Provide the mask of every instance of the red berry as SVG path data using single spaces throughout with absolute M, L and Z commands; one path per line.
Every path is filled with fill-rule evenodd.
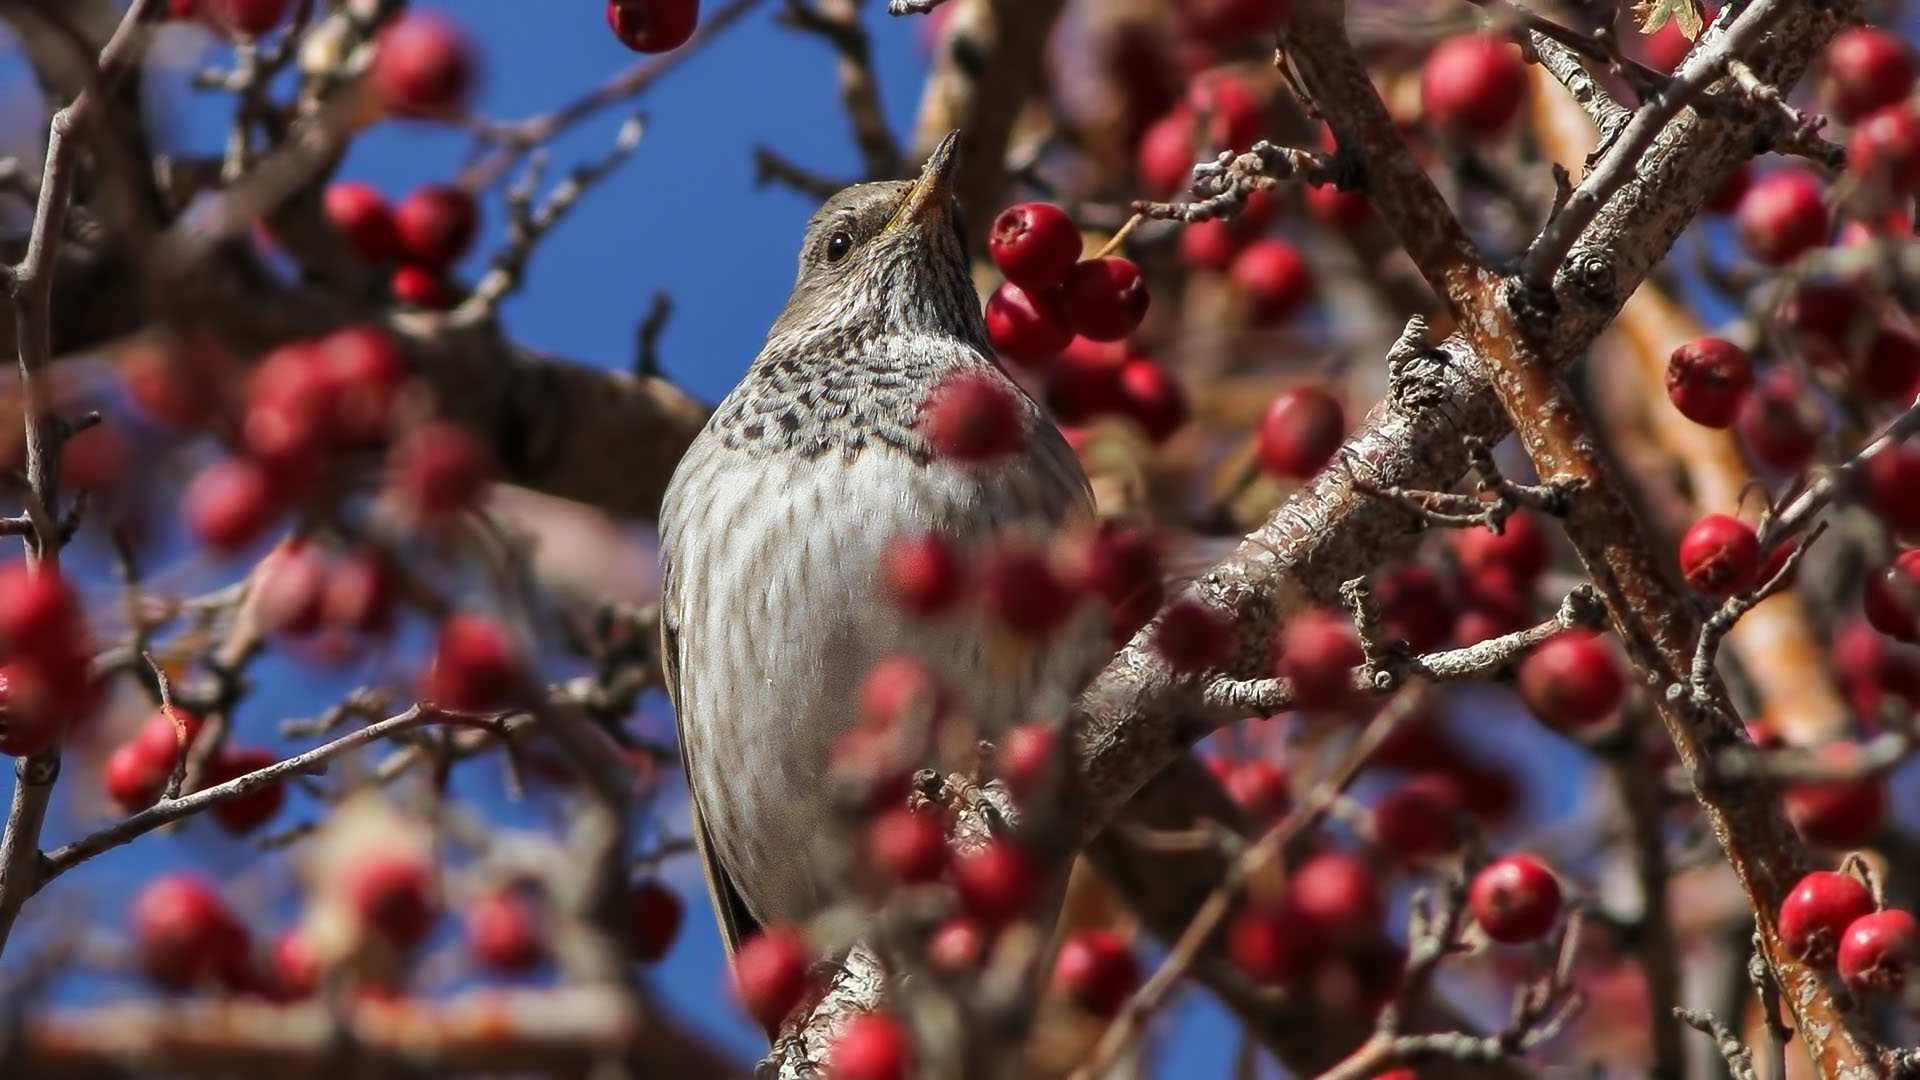
M 272 783 L 254 790 L 245 795 L 215 804 L 212 809 L 213 818 L 232 834 L 244 834 L 259 828 L 276 816 L 284 804 L 286 796 L 284 784 Z M 226 745 L 209 765 L 205 783 L 209 788 L 274 765 L 280 758 L 264 748 L 235 746 Z
M 400 252 L 400 241 L 392 210 L 384 197 L 371 185 L 353 181 L 341 181 L 328 187 L 323 198 L 323 209 L 328 218 L 362 260 L 369 263 L 384 263 L 396 260 Z
M 1909 970 L 1920 963 L 1920 926 L 1908 912 L 1896 908 L 1860 916 L 1848 926 L 1841 939 L 1837 956 L 1837 968 L 1842 978 L 1854 992 L 1863 996 L 1897 994 L 1905 985 Z
M 310 633 L 319 627 L 323 591 L 327 577 L 327 566 L 319 552 L 305 540 L 289 539 L 278 546 L 263 559 L 256 570 L 252 600 L 255 616 L 266 630 L 298 637 Z
M 1781 795 L 1787 817 L 1808 842 L 1824 848 L 1844 850 L 1860 847 L 1870 842 L 1888 816 L 1888 798 L 1884 781 L 1876 775 L 1790 784 Z M 1836 767 L 1850 767 L 1859 749 L 1854 743 L 1838 742 L 1823 745 L 1817 753 L 1821 762 Z
M 1296 314 L 1311 294 L 1313 282 L 1311 268 L 1293 245 L 1282 239 L 1269 237 L 1253 241 L 1233 260 L 1230 277 L 1247 300 L 1252 320 L 1257 324 L 1270 325 L 1284 322 Z
M 825 1073 L 826 1080 L 905 1080 L 909 1076 L 912 1053 L 911 1039 L 901 1023 L 887 1013 L 865 1012 L 850 1018 L 832 1045 Z
M 1815 366 L 1838 371 L 1847 370 L 1865 331 L 1872 330 L 1873 320 L 1861 318 L 1869 312 L 1860 290 L 1850 285 L 1810 282 L 1796 289 L 1781 310 L 1781 324 L 1792 333 L 1796 343 Z
M 635 52 L 650 53 L 667 52 L 684 44 L 690 39 L 698 23 L 699 7 L 698 0 L 608 0 L 606 8 L 607 21 L 616 38 Z
M 1040 789 L 1056 768 L 1059 746 L 1059 734 L 1056 728 L 1041 722 L 1031 722 L 1011 729 L 1000 740 L 998 748 L 1001 777 L 1015 797 L 1025 797 Z
M 457 305 L 459 297 L 437 272 L 409 264 L 396 268 L 390 282 L 390 292 L 394 299 L 408 305 L 433 310 L 450 310 Z
M 953 461 L 970 464 L 987 462 L 1012 453 L 1027 445 L 1027 419 L 1017 390 L 999 375 L 981 371 L 962 371 L 945 377 L 932 390 L 922 408 L 920 420 L 924 436 L 936 454 Z
M 1517 682 L 1522 699 L 1534 713 L 1552 725 L 1576 727 L 1589 725 L 1611 716 L 1623 698 L 1627 687 L 1626 676 L 1614 654 L 1596 634 L 1575 628 L 1555 636 L 1534 649 L 1521 663 Z
M 87 719 L 102 700 L 89 672 L 90 658 L 78 650 L 64 655 L 52 654 L 19 657 L 0 668 L 0 755 L 23 757 L 35 755 L 56 745 L 64 729 Z
M 394 569 L 385 556 L 375 551 L 350 553 L 327 573 L 321 600 L 321 615 L 327 624 L 337 629 L 356 634 L 380 634 L 390 630 L 399 587 Z
M 1920 697 L 1920 663 L 1914 650 L 1893 644 L 1867 622 L 1856 620 L 1844 624 L 1834 638 L 1832 648 L 1833 666 L 1843 682 L 1858 686 L 1867 686 L 1909 699 Z M 1870 715 L 1876 710 L 1861 710 Z
M 1068 328 L 1055 291 L 1029 291 L 1012 282 L 1006 282 L 997 288 L 986 304 L 985 317 L 990 339 L 997 352 L 1016 363 L 1031 368 L 1043 368 L 1073 341 L 1073 332 Z
M 146 755 L 160 762 L 170 772 L 177 754 L 190 747 L 204 725 L 204 719 L 198 715 L 176 707 L 170 716 L 165 709 L 157 710 L 150 714 L 133 739 Z
M 1260 461 L 1267 469 L 1281 476 L 1304 480 L 1318 473 L 1333 458 L 1345 436 L 1345 412 L 1338 399 L 1318 385 L 1306 384 L 1289 388 L 1278 395 L 1263 414 L 1258 428 L 1258 450 Z
M 132 404 L 148 419 L 170 428 L 190 428 L 200 423 L 206 416 L 210 406 L 207 396 L 196 391 L 193 365 L 161 348 L 136 347 L 128 350 L 120 366 L 120 382 Z
M 1052 988 L 1067 995 L 1092 1014 L 1106 1019 L 1116 1015 L 1141 983 L 1139 965 L 1126 940 L 1112 929 L 1093 928 L 1077 931 L 1062 944 L 1056 961 L 1052 979 Z
M 1182 23 L 1193 36 L 1208 44 L 1219 46 L 1230 45 L 1245 37 L 1256 34 L 1269 34 L 1276 29 L 1287 11 L 1287 0 L 1181 0 L 1179 11 Z
M 1722 184 L 1707 200 L 1703 207 L 1703 212 L 1715 215 L 1725 215 L 1735 212 L 1752 183 L 1754 174 L 1751 160 L 1743 160 L 1735 167 Z
M 1838 241 L 1841 247 L 1855 247 L 1889 241 L 1912 235 L 1913 227 L 1913 216 L 1906 211 L 1897 209 L 1853 218 L 1842 225 Z M 1853 283 L 1864 283 L 1871 277 L 1870 272 L 1861 268 L 1856 268 L 1847 274 L 1846 280 Z
M 1079 334 L 1095 341 L 1119 341 L 1131 334 L 1144 318 L 1150 302 L 1148 289 L 1137 265 L 1125 258 L 1114 256 L 1076 263 L 1062 282 L 1062 307 L 1069 325 Z
M 188 526 L 199 542 L 221 555 L 232 555 L 254 543 L 279 517 L 281 507 L 266 469 L 254 461 L 228 458 L 209 465 L 198 473 L 181 497 Z
M 200 14 L 214 25 L 230 33 L 251 37 L 256 37 L 272 29 L 284 19 L 291 4 L 291 0 L 196 0 L 196 6 Z
M 1804 876 L 1783 901 L 1779 913 L 1778 930 L 1782 943 L 1790 954 L 1811 965 L 1824 966 L 1833 962 L 1843 933 L 1858 918 L 1872 913 L 1875 909 L 1873 896 L 1865 884 L 1851 875 L 1826 871 L 1814 871 Z
M 1231 764 L 1224 776 L 1223 783 L 1229 797 L 1241 808 L 1256 827 L 1263 829 L 1275 824 L 1290 806 L 1290 789 L 1287 775 L 1281 768 L 1268 760 L 1256 758 Z
M 1694 590 L 1710 597 L 1723 598 L 1747 591 L 1757 584 L 1761 558 L 1758 537 L 1753 527 L 1729 515 L 1713 514 L 1702 518 L 1691 527 L 1682 539 L 1679 548 L 1679 563 L 1686 582 Z
M 1226 70 L 1215 70 L 1196 76 L 1186 102 L 1195 116 L 1205 121 L 1204 128 L 1208 149 L 1212 154 L 1227 149 L 1237 153 L 1248 151 L 1260 138 L 1265 124 L 1264 106 L 1241 78 Z
M 1489 939 L 1503 944 L 1520 944 L 1540 940 L 1551 929 L 1558 916 L 1562 898 L 1558 878 L 1542 863 L 1530 855 L 1511 855 L 1493 862 L 1478 872 L 1469 887 L 1469 905 L 1476 920 Z
M 414 190 L 395 207 L 394 220 L 402 254 L 407 262 L 422 269 L 437 272 L 446 270 L 465 254 L 474 240 L 478 226 L 478 209 L 471 193 L 450 185 L 427 185 Z
M 136 739 L 122 744 L 111 753 L 103 769 L 103 782 L 107 794 L 121 810 L 131 814 L 152 805 L 163 791 L 171 769 L 171 762 L 157 759 Z
M 1912 404 L 1915 397 L 1916 382 L 1920 382 L 1920 342 L 1907 330 L 1883 326 L 1873 337 L 1857 375 L 1859 388 L 1871 397 L 1905 406 Z
M 1775 266 L 1786 264 L 1804 253 L 1826 244 L 1832 226 L 1824 200 L 1824 191 L 1820 181 L 1807 171 L 1788 169 L 1762 176 L 1745 194 L 1736 213 L 1736 230 L 1744 248 L 1759 261 Z
M 1920 184 L 1920 120 L 1905 105 L 1895 105 L 1877 111 L 1861 120 L 1855 127 L 1847 143 L 1847 170 L 1867 185 L 1869 190 L 1882 197 L 1909 193 Z
M 873 862 L 890 880 L 908 884 L 920 884 L 938 880 L 947 866 L 948 850 L 944 831 L 937 814 L 897 807 L 886 811 L 868 827 L 868 849 Z
M 1904 642 L 1920 641 L 1920 549 L 1900 553 L 1890 564 L 1867 575 L 1863 591 L 1863 607 L 1868 623 L 1881 633 Z
M 1228 926 L 1227 950 L 1237 967 L 1256 983 L 1268 985 L 1284 985 L 1296 982 L 1309 973 L 1321 950 L 1320 929 L 1284 901 L 1265 901 L 1249 906 L 1236 914 Z
M 882 554 L 882 579 L 893 602 L 909 614 L 922 617 L 937 615 L 950 609 L 959 596 L 965 576 L 965 566 L 960 556 L 946 539 L 931 533 L 897 536 Z
M 1303 190 L 1306 204 L 1312 218 L 1341 230 L 1356 229 L 1372 221 L 1374 214 L 1371 204 L 1363 193 L 1356 191 L 1344 191 L 1330 184 L 1310 185 Z
M 56 567 L 35 568 L 22 561 L 13 561 L 0 568 L 0 651 L 37 656 L 61 655 L 76 645 L 84 629 L 77 598 Z
M 422 687 L 422 697 L 438 706 L 459 711 L 493 711 L 511 706 L 523 698 L 527 687 L 518 651 L 505 626 L 486 616 L 456 612 L 442 621 Z
M 1141 529 L 1127 527 L 1108 521 L 1089 533 L 1085 543 L 1072 552 L 1067 577 L 1080 589 L 1104 599 L 1111 608 L 1114 636 L 1119 643 L 1128 640 L 1156 614 L 1165 595 L 1158 552 L 1151 534 Z
M 1322 609 L 1308 609 L 1297 614 L 1284 625 L 1279 635 L 1279 656 L 1275 672 L 1292 683 L 1295 709 L 1306 711 L 1333 709 L 1345 703 L 1353 691 L 1354 670 L 1364 661 L 1364 655 L 1350 621 L 1344 617 Z
M 1190 224 L 1181 230 L 1179 242 L 1182 259 L 1190 268 L 1207 270 L 1227 271 L 1242 248 L 1234 226 L 1222 220 L 1214 219 Z
M 319 962 L 306 935 L 299 930 L 293 929 L 284 932 L 277 937 L 269 952 L 268 962 L 272 991 L 281 1000 L 297 1000 L 311 996 L 317 988 L 322 974 Z
M 1674 406 L 1691 421 L 1710 428 L 1723 429 L 1732 424 L 1741 404 L 1753 383 L 1751 359 L 1744 350 L 1720 338 L 1700 338 L 1679 347 L 1670 355 L 1666 376 L 1667 391 Z
M 1045 292 L 1058 286 L 1078 261 L 1082 250 L 1082 242 L 1078 229 L 1064 210 L 1054 204 L 1036 202 L 1015 205 L 1002 211 L 993 222 L 989 234 L 989 253 L 1007 280 L 1026 289 Z
M 1388 795 L 1374 808 L 1372 820 L 1375 839 L 1382 848 L 1401 859 L 1416 860 L 1438 857 L 1454 851 L 1460 843 L 1459 819 L 1464 810 L 1464 796 L 1459 784 L 1452 777 L 1439 773 L 1425 773 L 1412 779 Z
M 438 421 L 414 429 L 394 449 L 389 483 L 397 499 L 423 521 L 441 521 L 472 509 L 486 492 L 492 471 L 486 448 L 465 426 Z
M 408 950 L 424 941 L 440 914 L 433 890 L 431 866 L 415 855 L 379 849 L 361 855 L 347 864 L 341 886 L 353 914 L 366 931 L 397 949 Z
M 662 959 L 675 940 L 684 918 L 684 905 L 677 894 L 655 880 L 649 879 L 636 884 L 629 898 L 628 915 L 629 944 L 634 958 L 642 963 L 651 964 Z
M 863 680 L 859 695 L 860 715 L 863 722 L 878 729 L 892 728 L 910 717 L 930 718 L 937 713 L 941 702 L 940 690 L 925 666 L 918 659 L 903 653 L 895 653 L 882 658 L 869 669 Z
M 62 483 L 78 490 L 94 494 L 109 492 L 117 488 L 126 477 L 133 451 L 121 427 L 117 425 L 101 424 L 76 432 L 65 445 L 60 462 L 60 478 Z
M 951 972 L 959 972 L 977 969 L 983 960 L 990 941 L 990 931 L 977 921 L 957 915 L 940 926 L 927 943 L 926 952 L 928 961 L 935 969 Z
M 1764 466 L 1783 472 L 1798 471 L 1808 463 L 1816 451 L 1825 421 L 1801 380 L 1791 370 L 1776 368 L 1763 375 L 1745 401 L 1736 420 L 1737 428 L 1753 457 Z
M 1148 127 L 1142 136 L 1138 149 L 1136 166 L 1143 186 L 1149 194 L 1159 197 L 1171 196 L 1189 184 L 1193 166 L 1202 155 L 1195 145 L 1194 116 L 1185 105 L 1178 105 Z
M 0 753 L 31 755 L 54 744 L 67 724 L 76 723 L 100 701 L 92 675 L 92 652 L 77 599 L 56 568 L 38 569 L 17 561 L 0 568 L 0 651 L 13 654 L 0 681 Z
M 1663 73 L 1672 74 L 1692 48 L 1693 43 L 1680 28 L 1677 20 L 1669 20 L 1651 34 L 1643 35 L 1639 38 L 1640 54 L 1648 65 Z M 1711 22 L 1713 9 L 1709 8 L 1707 20 Z
M 993 553 L 984 569 L 982 581 L 987 609 L 999 623 L 1020 634 L 1043 636 L 1057 629 L 1072 613 L 1079 600 L 1078 592 L 1054 570 L 1044 552 L 1018 545 L 1008 545 Z
M 1155 648 L 1175 671 L 1197 672 L 1209 669 L 1223 660 L 1231 644 L 1231 625 L 1223 613 L 1196 599 L 1189 597 L 1176 601 L 1166 609 L 1155 626 L 1153 640 Z
M 1920 448 L 1901 444 L 1889 447 L 1867 459 L 1862 470 L 1861 478 L 1866 500 L 1895 535 L 1908 536 L 1920 534 L 1920 501 L 1914 498 L 1915 487 L 1920 484 Z
M 1422 68 L 1420 86 L 1423 111 L 1438 126 L 1454 134 L 1471 137 L 1486 137 L 1500 134 L 1511 124 L 1524 104 L 1529 84 L 1523 61 L 1513 47 L 1502 38 L 1481 34 L 1467 34 L 1448 38 L 1435 47 Z
M 1039 897 L 1042 881 L 1040 869 L 1026 853 L 1008 841 L 995 839 L 961 858 L 954 864 L 954 878 L 963 909 L 971 916 L 991 925 L 1005 924 L 1023 915 Z
M 329 433 L 339 445 L 350 448 L 364 448 L 376 445 L 386 436 L 396 399 L 406 374 L 405 358 L 397 342 L 386 332 L 371 325 L 354 325 L 337 330 L 319 342 L 315 362 L 329 410 Z
M 454 21 L 436 13 L 408 11 L 397 18 L 381 32 L 367 78 L 376 96 L 395 114 L 413 116 L 437 116 L 461 110 L 473 84 L 475 66 L 469 41 Z
M 190 874 L 170 874 L 153 880 L 136 895 L 129 913 L 135 950 L 143 971 L 154 983 L 171 990 L 187 990 L 207 982 L 231 987 L 244 983 L 247 976 L 249 943 L 247 930 L 208 882 Z
M 1124 400 L 1124 411 L 1154 443 L 1162 443 L 1186 423 L 1189 411 L 1186 396 L 1179 382 L 1165 367 L 1148 357 L 1134 356 L 1124 364 L 1120 372 L 1120 387 Z
M 466 915 L 465 928 L 468 946 L 478 965 L 499 972 L 513 974 L 528 972 L 538 966 L 546 955 L 546 945 L 541 928 L 539 909 L 517 890 L 510 888 L 495 888 L 487 891 L 474 900 Z
M 735 955 L 733 972 L 736 992 L 746 1012 L 768 1029 L 776 1028 L 812 990 L 812 980 L 809 972 L 810 952 L 799 932 L 783 924 L 776 924 L 743 941 Z
M 1326 942 L 1351 943 L 1372 938 L 1380 933 L 1386 907 L 1374 876 L 1362 860 L 1343 852 L 1323 852 L 1304 861 L 1291 875 L 1287 888 L 1287 902 Z
M 1826 66 L 1822 89 L 1829 106 L 1842 121 L 1851 122 L 1907 98 L 1915 79 L 1915 63 L 1911 48 L 1899 36 L 1874 27 L 1862 26 L 1842 30 L 1828 44 L 1825 60 Z
M 1452 634 L 1457 614 L 1457 603 L 1440 577 L 1427 567 L 1411 563 L 1397 567 L 1382 578 L 1376 586 L 1376 598 L 1383 612 L 1386 631 L 1392 638 L 1405 641 L 1414 654 L 1422 654 L 1441 648 Z
M 1063 425 L 1084 424 L 1102 415 L 1121 412 L 1127 403 L 1121 384 L 1121 374 L 1130 353 L 1118 343 L 1102 343 L 1076 337 L 1047 368 L 1045 390 L 1046 404 Z
M 325 469 L 330 432 L 330 393 L 315 351 L 303 343 L 282 347 L 269 354 L 249 379 L 242 435 L 248 455 L 267 470 L 278 489 L 304 489 Z
M 1499 532 L 1482 525 L 1454 533 L 1454 547 L 1461 569 L 1470 575 L 1497 568 L 1509 575 L 1513 585 L 1523 589 L 1531 585 L 1546 568 L 1550 555 L 1546 536 L 1532 513 L 1518 512 L 1506 517 Z

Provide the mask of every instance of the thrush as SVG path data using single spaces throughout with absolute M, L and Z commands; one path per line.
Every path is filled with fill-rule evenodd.
M 898 536 L 932 534 L 962 551 L 982 552 L 1011 529 L 1051 531 L 1092 513 L 1088 480 L 1064 437 L 997 365 L 983 320 L 953 185 L 955 132 L 935 148 L 915 180 L 856 184 L 831 197 L 808 223 L 793 292 L 753 364 L 692 444 L 669 483 L 660 520 L 665 664 L 693 806 L 693 827 L 728 952 L 763 925 L 804 922 L 843 892 L 845 859 L 832 857 L 832 845 L 850 842 L 828 796 L 829 757 L 858 720 L 861 683 L 874 664 L 899 653 L 917 659 L 953 699 L 947 715 L 965 737 L 941 739 L 916 766 L 958 772 L 978 743 L 1063 702 L 1105 642 L 1104 622 L 1039 637 L 1011 636 L 976 605 L 935 618 L 916 617 L 892 602 L 882 582 L 882 554 Z M 1011 450 L 981 462 L 940 454 L 926 433 L 928 399 L 957 378 L 1006 391 L 1024 435 Z

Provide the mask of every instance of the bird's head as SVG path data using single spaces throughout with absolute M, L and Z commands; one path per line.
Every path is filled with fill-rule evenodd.
M 856 184 L 833 195 L 808 223 L 793 291 L 772 335 L 849 334 L 863 339 L 895 334 L 945 334 L 984 345 L 985 330 L 971 277 L 962 221 L 952 188 L 958 132 L 950 132 L 934 149 L 915 180 Z

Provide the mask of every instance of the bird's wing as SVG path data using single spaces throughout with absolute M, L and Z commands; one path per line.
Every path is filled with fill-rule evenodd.
M 687 743 L 681 708 L 684 695 L 680 691 L 681 641 L 675 613 L 677 608 L 671 562 L 663 563 L 661 618 L 663 677 L 675 715 L 676 728 L 691 801 L 690 827 L 708 886 L 711 903 L 720 926 L 729 964 L 742 940 L 757 932 L 759 928 L 725 869 L 717 859 L 704 822 L 699 791 L 695 788 L 685 758 Z

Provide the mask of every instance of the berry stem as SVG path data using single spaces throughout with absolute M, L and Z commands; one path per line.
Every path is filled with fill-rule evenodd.
M 1095 259 L 1106 258 L 1118 252 L 1126 241 L 1145 219 L 1146 215 L 1136 211 L 1128 219 L 1101 248 L 1095 255 Z

